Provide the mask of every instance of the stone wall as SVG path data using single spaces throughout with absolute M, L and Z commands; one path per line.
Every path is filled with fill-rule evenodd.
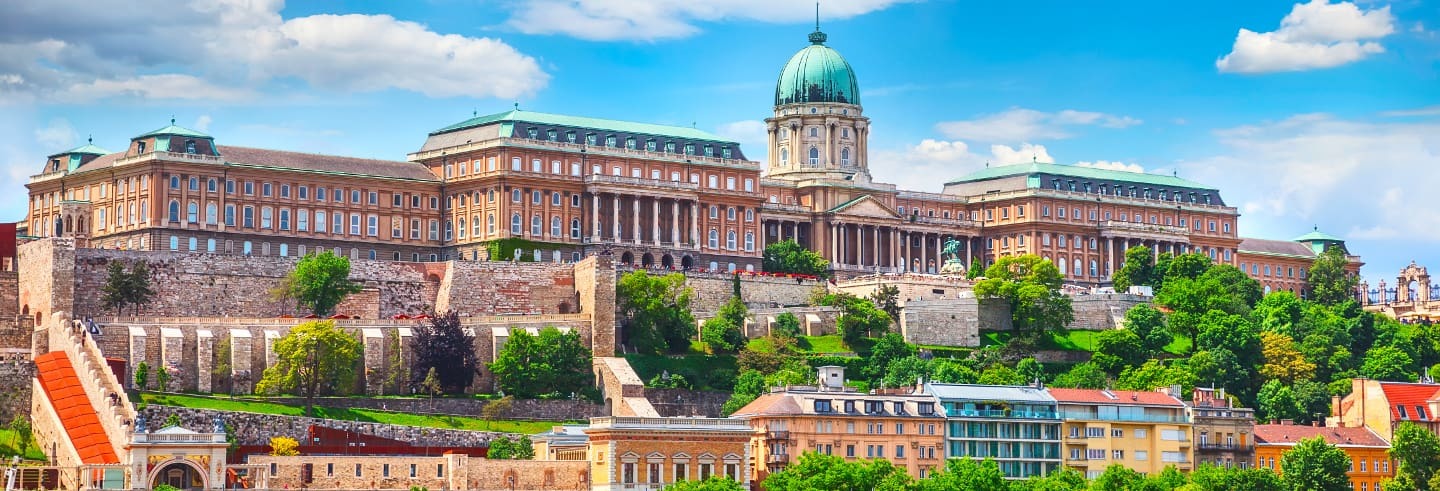
M 593 355 L 598 357 L 615 356 L 620 338 L 618 334 L 616 286 L 617 276 L 612 256 L 602 254 L 589 257 L 573 265 L 574 277 L 579 307 L 579 312 L 590 314 L 592 329 L 590 338 Z
M 426 398 L 403 399 L 391 398 L 325 397 L 316 399 L 315 405 L 327 407 L 376 409 L 408 413 L 465 416 L 473 417 L 481 415 L 484 407 L 493 401 L 468 398 L 437 398 L 433 400 Z M 530 400 L 518 399 L 512 401 L 510 409 L 501 413 L 501 419 L 539 420 L 546 421 L 582 421 L 590 418 L 606 416 L 603 405 L 584 400 Z M 302 398 L 279 397 L 275 398 L 253 399 L 257 401 L 296 405 L 304 404 Z
M 836 307 L 819 306 L 815 307 L 758 308 L 749 310 L 748 322 L 744 330 L 747 337 L 751 338 L 762 337 L 770 334 L 774 318 L 783 313 L 788 312 L 796 316 L 799 321 L 802 334 L 813 336 L 833 334 L 838 330 L 836 322 L 840 314 L 840 309 Z M 703 317 L 697 317 L 701 322 L 714 314 L 707 314 Z
M 251 455 L 246 463 L 274 470 L 267 483 L 270 489 L 331 489 L 408 490 L 415 486 L 438 490 L 589 490 L 589 461 L 544 461 L 492 460 L 459 454 L 436 457 L 370 456 L 310 456 L 278 457 L 263 455 Z M 305 483 L 302 478 L 305 465 L 310 465 L 311 480 Z
M 26 360 L 7 360 L 0 363 L 0 421 L 7 424 L 16 415 L 29 415 L 31 408 L 32 385 L 35 375 L 35 366 L 33 362 Z
M 877 274 L 862 276 L 841 281 L 836 285 L 836 289 L 860 297 L 869 297 L 882 286 L 895 286 L 898 290 L 898 301 L 901 306 L 910 301 L 955 298 L 973 293 L 973 282 L 962 277 L 911 273 L 901 274 Z
M 646 398 L 660 415 L 664 417 L 700 417 L 715 418 L 722 417 L 721 410 L 725 402 L 729 399 L 731 394 L 727 392 L 703 391 L 696 391 L 685 389 L 673 389 L 645 388 L 644 393 Z
M 755 308 L 807 305 L 812 292 L 817 288 L 824 285 L 823 281 L 763 276 L 748 275 L 742 272 L 740 276 L 741 284 L 741 296 L 748 306 Z M 733 276 L 725 273 L 708 273 L 686 272 L 686 284 L 693 289 L 695 294 L 692 303 L 692 310 L 698 312 L 712 312 L 718 310 L 733 294 Z
M 450 263 L 438 285 L 438 294 L 434 305 L 437 311 L 455 310 L 463 315 L 535 314 L 567 314 L 579 311 L 573 264 L 551 263 L 522 263 L 459 261 Z
M 1153 297 L 1129 294 L 1097 294 L 1075 295 L 1071 296 L 1074 320 L 1068 327 L 1069 329 L 1084 330 L 1104 330 L 1115 329 L 1123 327 L 1124 314 L 1131 308 L 1137 305 L 1150 303 Z
M 332 420 L 304 417 L 176 407 L 159 405 L 148 405 L 140 412 L 144 415 L 151 431 L 157 430 L 172 413 L 178 416 L 182 427 L 198 431 L 207 431 L 212 428 L 214 420 L 217 416 L 234 427 L 240 445 L 267 445 L 272 437 L 285 436 L 301 441 L 308 439 L 308 430 L 312 425 L 337 429 L 398 440 L 414 446 L 461 447 L 479 448 L 488 446 L 490 441 L 505 433 L 403 426 L 366 422 Z
M 253 318 L 95 318 L 100 334 L 94 337 L 105 355 L 127 360 L 127 373 L 122 382 L 131 386 L 140 361 L 152 367 L 167 365 L 173 378 L 168 391 L 226 391 L 222 378 L 213 373 L 213 368 L 228 363 L 236 382 L 235 393 L 248 394 L 264 370 L 274 362 L 273 344 L 303 319 Z M 400 336 L 402 357 L 410 350 L 411 330 L 424 320 L 362 320 L 334 320 L 337 326 L 353 333 L 364 347 L 364 370 L 357 374 L 357 387 L 381 393 L 381 381 L 388 379 L 389 367 L 385 338 Z M 493 334 L 496 329 L 560 327 L 580 332 L 582 340 L 588 339 L 592 329 L 585 315 L 559 315 L 464 317 L 461 325 L 473 332 L 476 354 L 482 364 L 493 361 Z M 484 392 L 492 390 L 493 376 L 484 368 L 472 384 L 473 389 Z M 230 343 L 230 360 L 222 360 L 216 347 L 223 343 Z M 366 343 L 363 335 L 368 332 L 381 336 Z M 150 379 L 153 389 L 156 378 L 152 375 Z
M 984 330 L 1007 330 L 1011 328 L 1011 318 L 1008 307 L 1003 301 L 991 300 L 978 300 L 973 297 L 917 300 L 909 301 L 902 307 L 900 329 L 906 340 L 914 344 L 965 347 L 976 347 L 980 346 L 979 331 Z

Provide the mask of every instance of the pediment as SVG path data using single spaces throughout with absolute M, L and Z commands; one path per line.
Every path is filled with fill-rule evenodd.
M 889 219 L 901 219 L 900 215 L 879 200 L 869 195 L 865 195 L 845 203 L 831 210 L 833 214 L 840 216 L 848 216 Z

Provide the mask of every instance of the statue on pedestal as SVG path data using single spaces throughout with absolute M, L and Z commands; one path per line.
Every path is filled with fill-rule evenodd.
M 961 242 L 953 238 L 949 238 L 943 245 L 942 254 L 944 258 L 944 262 L 939 271 L 943 275 L 955 275 L 964 276 L 966 273 L 966 269 L 961 259 L 961 250 L 962 246 Z

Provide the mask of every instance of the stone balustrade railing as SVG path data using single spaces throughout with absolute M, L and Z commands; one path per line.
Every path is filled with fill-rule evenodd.
M 232 326 L 291 327 L 300 323 L 317 320 L 330 320 L 339 327 L 346 328 L 375 327 L 412 327 L 425 319 L 323 319 L 276 317 L 256 318 L 234 317 L 135 317 L 112 316 L 108 317 L 94 317 L 94 321 L 99 324 L 181 325 Z M 517 314 L 509 315 L 461 316 L 461 325 L 485 325 L 518 322 L 532 323 L 539 322 L 567 322 L 588 321 L 590 317 L 586 314 Z
M 82 321 L 72 321 L 65 324 L 69 343 L 60 343 L 73 364 L 78 378 L 109 440 L 123 460 L 127 449 L 122 443 L 129 441 L 129 435 L 136 413 L 125 394 L 123 387 L 111 371 L 100 349 L 86 333 L 86 327 Z

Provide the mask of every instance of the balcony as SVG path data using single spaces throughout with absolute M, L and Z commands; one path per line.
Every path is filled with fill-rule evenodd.
M 1070 420 L 1108 421 L 1129 422 L 1172 423 L 1189 423 L 1189 419 L 1184 416 L 1154 415 L 1126 416 L 1118 415 L 1114 416 L 1102 417 L 1093 412 L 1077 411 L 1062 411 L 1060 414 L 1061 419 Z
M 978 228 L 977 223 L 966 219 L 949 218 L 933 217 L 917 215 L 909 215 L 904 218 L 912 223 L 923 224 L 936 225 L 948 227 L 969 229 Z
M 146 161 L 155 160 L 160 160 L 204 164 L 224 164 L 224 159 L 219 156 L 215 156 L 190 153 L 159 151 L 153 151 L 147 153 L 119 158 L 114 162 L 113 166 L 119 166 Z
M 1232 443 L 1212 442 L 1200 442 L 1195 445 L 1196 450 L 1213 451 L 1249 452 L 1254 450 L 1254 445 L 1244 445 Z
M 1058 413 L 1053 411 L 1021 411 L 999 410 L 952 410 L 950 412 L 950 418 L 997 418 L 1020 419 L 1058 419 Z
M 1140 238 L 1145 238 L 1179 242 L 1189 242 L 1189 230 L 1183 227 L 1125 221 L 1107 220 L 1099 223 L 1101 237 Z
M 766 457 L 766 464 L 781 464 L 788 463 L 790 459 L 788 454 L 771 454 Z
M 811 213 L 812 210 L 806 207 L 798 205 L 766 202 L 762 204 L 762 210 L 767 211 L 793 213 L 799 213 L 806 214 Z
M 60 178 L 66 175 L 67 171 L 58 171 L 52 172 L 30 176 L 29 180 L 29 184 L 34 184 L 48 181 Z
M 767 431 L 767 439 L 774 440 L 786 440 L 790 439 L 790 432 L 783 430 L 778 430 L 774 431 Z
M 671 181 L 629 177 L 598 174 L 592 174 L 584 178 L 585 184 L 600 184 L 617 185 L 642 188 L 680 191 L 692 193 L 699 190 L 699 184 L 679 181 Z

